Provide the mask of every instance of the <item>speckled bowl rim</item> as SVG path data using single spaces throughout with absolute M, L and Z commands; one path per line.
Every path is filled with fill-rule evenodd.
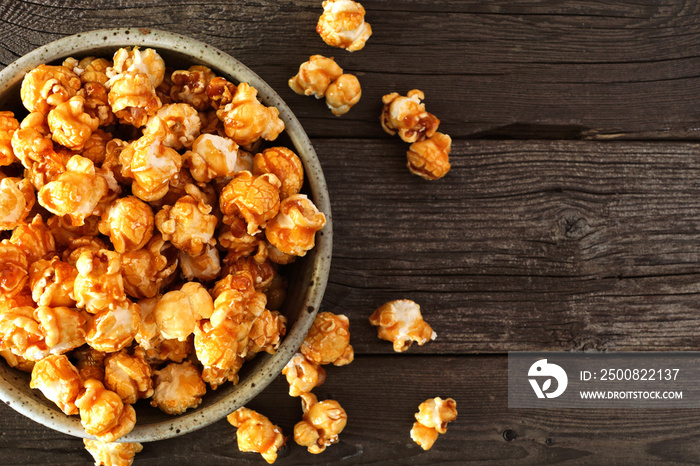
M 202 42 L 179 34 L 152 29 L 118 28 L 84 32 L 60 39 L 42 46 L 18 59 L 0 72 L 0 96 L 21 81 L 26 72 L 39 65 L 102 47 L 142 46 L 184 54 L 221 71 L 238 81 L 247 82 L 257 89 L 260 100 L 267 105 L 276 107 L 286 127 L 286 131 L 304 165 L 313 201 L 326 216 L 327 222 L 322 235 L 317 234 L 315 256 L 312 266 L 311 283 L 303 300 L 303 309 L 299 313 L 299 317 L 287 334 L 278 350 L 236 386 L 229 395 L 207 407 L 191 411 L 167 421 L 141 426 L 137 424 L 133 431 L 118 441 L 147 442 L 170 438 L 196 430 L 218 421 L 256 396 L 278 375 L 300 346 L 319 309 L 328 279 L 332 249 L 332 223 L 329 194 L 319 161 L 308 137 L 288 106 L 270 86 L 246 66 L 226 53 Z M 11 383 L 0 376 L 0 399 L 20 413 L 52 429 L 74 436 L 88 438 L 76 416 L 66 416 L 56 408 L 52 409 L 24 393 L 14 390 Z

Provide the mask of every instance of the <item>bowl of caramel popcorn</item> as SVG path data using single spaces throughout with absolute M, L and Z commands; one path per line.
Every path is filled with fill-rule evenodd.
M 319 161 L 302 127 L 282 99 L 262 79 L 234 58 L 204 43 L 173 33 L 144 29 L 106 29 L 66 37 L 27 54 L 0 72 L 0 357 L 0 399 L 24 415 L 60 432 L 107 442 L 151 441 L 174 437 L 218 421 L 248 402 L 277 376 L 299 348 L 316 316 L 327 281 L 331 259 L 332 235 L 329 196 Z

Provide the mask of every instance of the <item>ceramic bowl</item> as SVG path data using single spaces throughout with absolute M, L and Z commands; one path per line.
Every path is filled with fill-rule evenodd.
M 178 416 L 169 416 L 150 406 L 145 399 L 136 404 L 137 424 L 131 433 L 119 440 L 146 442 L 164 439 L 184 434 L 218 421 L 256 396 L 277 376 L 299 347 L 314 319 L 320 305 L 327 281 L 330 266 L 332 245 L 332 224 L 329 196 L 322 170 L 312 145 L 297 119 L 276 92 L 250 69 L 231 56 L 202 42 L 178 34 L 150 29 L 129 28 L 96 30 L 73 35 L 42 46 L 14 62 L 0 72 L 0 110 L 14 110 L 20 119 L 27 113 L 20 103 L 19 90 L 24 74 L 42 63 L 59 64 L 69 56 L 78 58 L 91 55 L 110 58 L 118 48 L 128 46 L 150 47 L 156 49 L 168 66 L 181 69 L 194 65 L 205 65 L 233 82 L 247 82 L 257 89 L 259 98 L 266 106 L 276 106 L 287 128 L 276 142 L 294 149 L 303 162 L 306 178 L 304 190 L 328 219 L 324 229 L 316 235 L 316 247 L 303 258 L 295 262 L 288 271 L 289 286 L 286 301 L 281 311 L 288 319 L 287 334 L 275 355 L 263 353 L 244 365 L 240 375 L 240 383 L 235 386 L 228 382 L 217 390 L 209 390 L 199 407 Z M 20 413 L 50 428 L 78 437 L 87 437 L 77 416 L 66 416 L 37 390 L 29 389 L 29 375 L 11 368 L 1 359 L 0 364 L 0 399 Z

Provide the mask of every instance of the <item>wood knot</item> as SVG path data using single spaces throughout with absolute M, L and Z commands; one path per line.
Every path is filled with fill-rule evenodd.
M 579 239 L 585 236 L 590 231 L 590 227 L 585 218 L 574 214 L 566 214 L 561 221 L 562 229 L 565 237 L 572 239 Z

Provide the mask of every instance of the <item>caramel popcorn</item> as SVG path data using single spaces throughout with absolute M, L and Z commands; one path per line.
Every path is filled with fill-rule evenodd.
M 267 255 L 268 259 L 275 264 L 284 265 L 292 263 L 296 260 L 297 256 L 292 255 L 281 252 L 278 248 L 269 243 L 266 243 Z
M 99 123 L 99 119 L 93 117 L 85 112 L 85 99 L 77 95 L 58 105 L 48 113 L 47 121 L 54 141 L 72 150 L 81 150 L 93 131 L 97 130 Z
M 109 92 L 105 86 L 97 82 L 87 82 L 77 94 L 85 100 L 84 109 L 86 114 L 98 120 L 100 126 L 106 126 L 111 125 L 114 121 L 115 116 L 110 105 L 109 96 Z
M 19 128 L 13 132 L 10 142 L 14 154 L 27 169 L 31 168 L 34 163 L 39 163 L 48 157 L 56 158 L 53 143 L 47 121 L 45 115 L 37 112 L 32 112 L 25 117 L 22 121 Z
M 306 359 L 304 355 L 300 353 L 296 353 L 284 368 L 282 372 L 286 377 L 289 386 L 289 395 L 293 397 L 297 397 L 303 394 L 310 393 L 314 388 L 323 384 L 325 380 L 326 374 L 323 367 Z
M 51 231 L 43 221 L 41 215 L 36 214 L 30 223 L 22 223 L 14 229 L 11 237 L 10 242 L 20 247 L 25 253 L 30 264 L 38 260 L 51 258 L 57 253 L 54 237 Z
M 19 121 L 14 117 L 14 113 L 10 111 L 0 111 L 0 166 L 6 166 L 11 164 L 18 160 L 15 156 L 14 153 L 11 142 L 14 134 L 19 127 Z
M 238 153 L 238 145 L 230 139 L 215 135 L 209 134 L 202 134 L 195 140 L 191 151 L 186 152 L 183 157 L 187 163 L 193 178 L 198 182 L 205 183 L 219 177 L 229 177 L 242 170 L 248 168 L 243 160 L 239 160 Z
M 51 355 L 35 363 L 31 373 L 30 387 L 34 389 L 39 389 L 45 397 L 56 404 L 65 414 L 69 415 L 78 414 L 78 409 L 75 403 L 82 388 L 82 380 L 77 369 L 73 365 L 65 355 Z
M 38 112 L 46 115 L 51 109 L 75 96 L 81 85 L 80 78 L 73 72 L 69 69 L 63 66 L 51 66 L 42 64 L 27 73 L 22 81 L 20 93 L 23 105 L 30 112 Z
M 121 175 L 135 180 L 132 186 L 133 195 L 145 201 L 154 201 L 162 198 L 167 194 L 171 178 L 180 171 L 182 164 L 182 157 L 177 151 L 164 145 L 161 140 L 150 134 L 146 134 L 121 151 L 119 155 L 119 162 L 122 166 Z
M 76 360 L 76 367 L 81 375 L 82 380 L 92 379 L 96 379 L 103 382 L 105 374 L 104 361 L 107 354 L 96 350 L 87 345 L 85 345 L 71 352 L 71 356 Z
M 277 272 L 269 261 L 258 262 L 257 258 L 252 256 L 240 258 L 234 262 L 228 263 L 223 271 L 227 274 L 234 274 L 240 271 L 247 272 L 252 277 L 254 286 L 257 291 L 265 292 L 269 287 L 273 280 L 277 276 Z M 228 262 L 228 258 L 224 262 Z
M 92 214 L 101 198 L 107 194 L 108 188 L 107 182 L 103 176 L 96 172 L 93 161 L 76 154 L 68 162 L 66 172 L 58 176 L 55 181 L 50 182 L 40 189 L 37 198 L 40 204 L 53 214 L 61 216 L 65 215 L 71 218 L 72 224 L 76 226 L 83 225 L 85 218 Z
M 138 127 L 145 125 L 151 115 L 155 114 L 162 104 L 156 94 L 155 89 L 147 74 L 127 72 L 117 75 L 109 80 L 107 84 L 110 90 L 108 96 L 109 103 L 114 114 L 122 124 L 128 124 Z
M 109 353 L 118 351 L 130 345 L 139 329 L 141 320 L 139 305 L 126 299 L 116 303 L 114 309 L 106 309 L 91 317 L 88 323 L 88 332 L 86 336 L 86 341 L 89 346 L 99 351 Z
M 22 224 L 35 204 L 36 199 L 34 189 L 30 181 L 26 179 L 21 179 L 8 177 L 0 180 L 0 230 L 10 230 L 14 229 Z
M 171 291 L 162 296 L 156 305 L 154 310 L 155 318 L 159 332 L 164 339 L 177 339 L 184 342 L 193 331 L 197 322 L 202 319 L 208 319 L 214 311 L 214 304 L 212 298 L 204 287 L 196 282 L 189 282 L 184 284 L 180 290 Z
M 414 341 L 420 346 L 424 345 L 427 341 L 435 339 L 437 335 L 423 319 L 418 304 L 410 300 L 397 300 L 388 302 L 376 309 L 369 319 L 371 325 L 378 327 L 378 334 L 379 338 L 393 342 L 394 351 L 401 352 L 407 350 Z
M 222 121 L 218 118 L 216 114 L 216 110 L 205 111 L 199 112 L 199 116 L 201 124 L 200 129 L 200 134 L 210 134 L 217 135 L 222 137 L 226 137 L 225 129 Z
M 428 180 L 435 180 L 445 176 L 451 167 L 449 161 L 449 154 L 451 150 L 451 139 L 449 136 L 439 132 L 435 132 L 434 135 L 422 141 L 416 142 L 411 145 L 407 153 L 407 157 L 408 161 L 407 166 L 412 173 Z
M 122 278 L 120 257 L 118 253 L 106 250 L 89 250 L 82 252 L 76 264 L 78 274 L 74 283 L 74 296 L 78 307 L 84 308 L 89 312 L 94 314 L 107 309 L 116 309 L 126 297 Z
M 207 87 L 215 75 L 209 68 L 199 65 L 195 65 L 186 70 L 177 70 L 172 73 L 172 86 L 170 91 L 170 95 L 174 101 L 187 103 L 199 111 L 206 110 L 210 105 L 210 101 L 207 92 Z
M 232 102 L 233 98 L 237 91 L 237 86 L 222 77 L 213 77 L 207 86 L 206 93 L 210 101 L 211 106 L 216 110 Z
M 440 123 L 439 119 L 425 110 L 425 105 L 421 102 L 424 98 L 424 92 L 415 89 L 408 92 L 406 97 L 402 96 L 395 92 L 383 96 L 382 101 L 384 105 L 381 116 L 381 123 L 384 130 L 391 135 L 398 134 L 403 141 L 410 143 L 423 140 L 432 136 L 436 131 Z
M 136 419 L 134 408 L 130 405 L 125 405 L 117 393 L 106 389 L 100 380 L 89 379 L 84 382 L 84 390 L 74 403 L 78 407 L 82 424 L 87 434 L 96 436 L 100 440 L 106 442 L 112 442 L 129 433 L 134 427 Z
M 7 298 L 16 296 L 22 292 L 28 281 L 28 274 L 29 262 L 26 254 L 22 248 L 12 243 L 8 240 L 2 240 L 0 243 L 0 296 Z
M 207 204 L 207 200 L 203 193 L 194 185 L 188 185 L 185 189 L 188 194 L 182 197 L 172 206 L 164 206 L 155 216 L 156 225 L 165 240 L 169 241 L 177 248 L 192 255 L 201 253 L 205 245 L 214 246 L 216 241 L 213 237 L 217 221 L 216 217 L 210 214 L 212 207 Z
M 110 204 L 102 215 L 98 228 L 102 234 L 109 236 L 114 248 L 118 252 L 134 251 L 143 248 L 153 236 L 154 224 L 154 215 L 150 206 L 133 196 L 127 196 L 116 200 Z
M 178 265 L 176 249 L 169 243 L 164 240 L 157 232 L 144 248 L 122 254 L 121 258 L 122 274 L 125 292 L 130 296 L 137 299 L 154 297 L 162 288 L 166 286 L 175 278 Z
M 315 244 L 315 233 L 326 225 L 325 215 L 317 209 L 313 202 L 308 199 L 306 195 L 296 194 L 285 199 L 281 202 L 278 214 L 269 221 L 265 230 L 265 235 L 268 241 L 283 253 L 298 256 L 304 256 Z
M 73 309 L 61 306 L 57 307 L 52 307 L 40 306 L 34 312 L 34 318 L 40 325 L 40 329 L 44 337 L 44 343 L 48 348 L 49 353 L 54 354 L 61 354 L 85 344 L 86 340 L 86 320 L 83 314 Z
M 7 363 L 10 367 L 15 368 L 21 371 L 31 373 L 35 364 L 35 362 L 24 358 L 24 357 L 16 355 L 7 349 L 2 349 L 4 350 L 0 350 L 0 355 Z
M 248 234 L 252 235 L 258 232 L 259 227 L 265 227 L 268 221 L 277 215 L 280 205 L 279 189 L 282 184 L 274 174 L 267 173 L 259 176 L 255 176 L 246 170 L 236 174 L 223 190 L 219 199 L 221 211 L 224 215 L 223 223 L 232 224 L 238 216 L 246 221 Z
M 198 112 L 191 105 L 183 103 L 163 105 L 148 121 L 144 129 L 144 134 L 151 134 L 162 140 L 163 144 L 174 149 L 190 148 L 198 135 L 199 135 L 201 123 Z
M 273 147 L 266 149 L 262 152 L 255 155 L 253 174 L 257 176 L 267 173 L 274 174 L 279 180 L 281 184 L 279 191 L 280 199 L 283 200 L 291 195 L 298 194 L 302 187 L 304 178 L 303 166 L 301 160 L 294 152 L 287 148 L 283 147 Z
M 265 309 L 253 322 L 248 335 L 247 354 L 248 357 L 261 352 L 266 352 L 273 355 L 279 347 L 282 338 L 286 333 L 286 327 L 287 319 L 278 312 Z
M 270 141 L 275 140 L 285 127 L 284 123 L 279 117 L 279 111 L 274 107 L 267 107 L 258 101 L 256 89 L 246 83 L 240 83 L 237 87 L 231 102 L 217 109 L 217 115 L 224 124 L 226 135 L 233 139 L 236 143 L 243 146 L 255 142 L 261 138 Z
M 343 74 L 329 85 L 325 93 L 326 103 L 328 107 L 334 115 L 339 116 L 348 112 L 352 106 L 358 103 L 361 97 L 361 87 L 358 78 L 351 74 Z
M 35 318 L 34 310 L 34 306 L 17 306 L 5 304 L 0 315 L 0 349 L 8 349 L 14 354 L 30 361 L 38 361 L 49 355 L 48 349 L 44 341 L 44 336 L 39 323 Z
M 142 443 L 129 443 L 105 442 L 98 440 L 83 439 L 86 451 L 92 456 L 95 461 L 95 466 L 131 466 L 133 462 L 135 455 L 143 449 Z
M 294 440 L 298 445 L 307 447 L 308 451 L 313 454 L 318 454 L 324 451 L 326 447 L 339 441 L 339 435 L 345 427 L 347 422 L 347 414 L 336 400 L 325 400 L 319 403 L 316 396 L 311 393 L 300 394 L 302 400 L 303 418 L 294 428 Z
M 176 339 L 164 340 L 159 337 L 156 345 L 146 351 L 146 358 L 150 365 L 160 365 L 166 362 L 174 362 L 178 363 L 188 358 L 193 351 L 193 338 L 191 337 L 185 341 L 180 341 Z
M 371 24 L 364 22 L 365 10 L 360 3 L 350 0 L 327 0 L 323 2 L 324 13 L 320 16 L 316 29 L 325 43 L 330 46 L 342 48 L 352 52 L 360 50 L 364 47 L 366 42 L 372 34 Z
M 344 315 L 338 315 L 328 312 L 321 312 L 316 317 L 306 337 L 301 346 L 300 351 L 309 361 L 318 364 L 327 364 L 332 363 L 337 366 L 347 365 L 354 360 L 354 352 L 352 347 L 349 343 L 350 338 L 349 327 L 349 319 Z
M 77 75 L 79 76 L 82 83 L 98 83 L 104 85 L 107 81 L 109 79 L 106 73 L 108 69 L 112 66 L 112 63 L 107 59 L 88 56 L 80 60 L 70 57 L 64 61 L 63 66 L 71 70 Z
M 86 251 L 98 251 L 102 249 L 107 249 L 106 244 L 99 238 L 95 236 L 87 235 L 85 236 L 77 236 L 70 238 L 67 242 L 62 244 L 64 248 L 62 255 L 63 261 L 75 266 L 81 254 Z M 51 218 L 59 218 L 55 216 Z
M 237 428 L 237 439 L 239 450 L 243 452 L 258 452 L 270 464 L 274 463 L 277 458 L 277 451 L 284 445 L 286 440 L 282 433 L 280 428 L 272 423 L 268 418 L 248 408 L 242 407 L 227 416 L 227 419 L 230 424 Z
M 267 256 L 267 246 L 262 234 L 251 235 L 247 231 L 246 221 L 241 218 L 231 217 L 231 225 L 225 225 L 219 236 L 219 244 L 228 251 L 226 258 L 227 261 L 235 261 L 242 257 L 254 255 L 258 261 L 264 261 Z
M 51 260 L 38 260 L 32 263 L 29 268 L 29 285 L 32 291 L 32 298 L 39 306 L 66 306 L 71 307 L 75 306 L 75 301 L 72 297 L 75 278 L 77 277 L 78 273 L 76 268 L 70 264 L 60 260 L 58 256 L 54 256 Z
M 188 409 L 197 407 L 201 402 L 201 398 L 206 392 L 206 387 L 198 371 L 191 362 L 186 361 L 180 364 L 174 363 L 168 364 L 165 368 L 154 371 L 155 381 L 155 391 L 151 403 L 152 406 L 157 407 L 167 414 L 175 415 L 183 413 Z
M 183 276 L 188 280 L 195 280 L 208 281 L 213 280 L 219 276 L 221 272 L 221 267 L 218 250 L 214 246 L 206 245 L 200 254 L 193 256 L 181 250 L 178 255 L 180 267 Z
M 411 438 L 425 450 L 429 450 L 433 445 L 439 434 L 444 434 L 447 430 L 447 424 L 457 418 L 456 402 L 451 398 L 443 399 L 436 397 L 437 398 L 425 400 L 419 407 L 419 412 L 415 414 L 416 421 L 411 431 Z
M 301 64 L 298 73 L 288 81 L 289 87 L 298 94 L 305 95 L 313 95 L 318 99 L 323 98 L 329 85 L 343 74 L 342 68 L 335 62 L 333 58 L 327 58 L 321 55 L 312 55 L 308 61 Z
M 122 399 L 124 403 L 132 404 L 140 399 L 152 397 L 154 391 L 151 376 L 151 367 L 145 359 L 145 351 L 141 348 L 137 348 L 132 356 L 124 350 L 109 355 L 105 360 L 105 374 L 104 383 L 107 388 L 117 393 Z
M 164 79 L 166 66 L 163 60 L 157 52 L 153 49 L 140 50 L 139 47 L 120 48 L 113 56 L 113 66 L 105 71 L 107 76 L 111 78 L 124 73 L 140 73 L 146 75 L 154 88 L 158 87 Z

